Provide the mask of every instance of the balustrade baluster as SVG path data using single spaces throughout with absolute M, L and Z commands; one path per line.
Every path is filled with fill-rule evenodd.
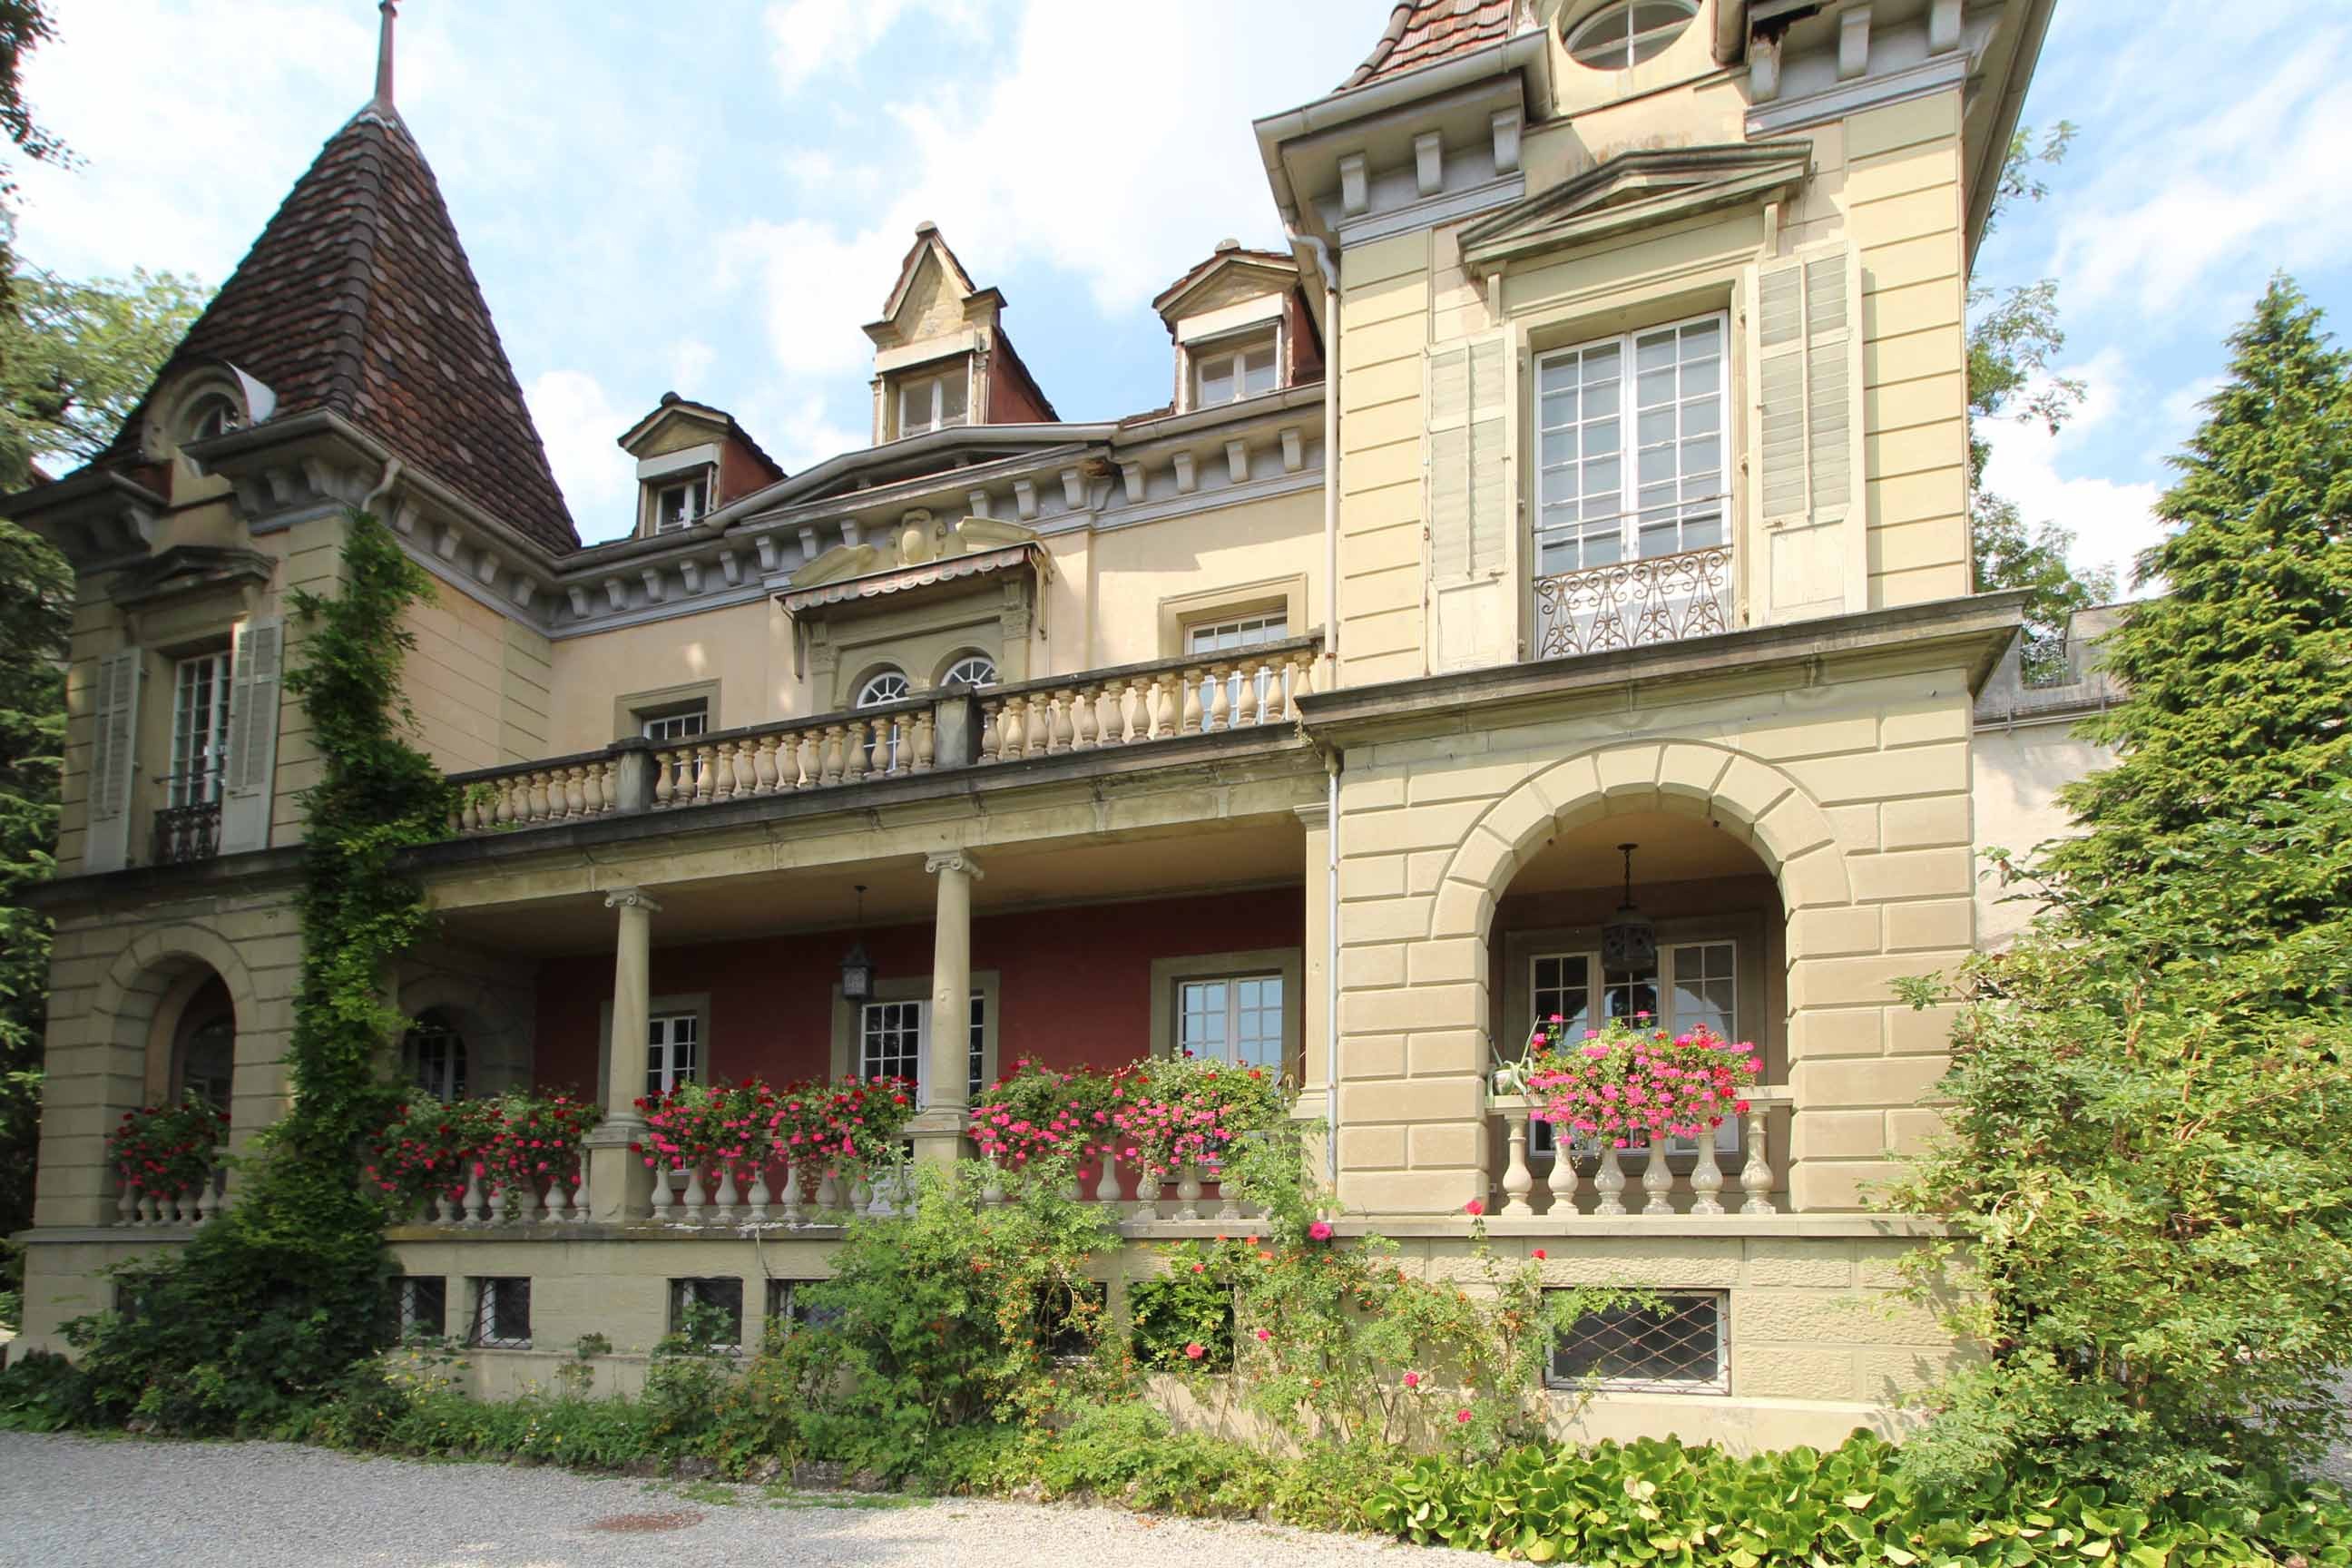
M 983 700 L 981 705 L 982 725 L 978 761 L 984 765 L 998 761 L 1001 740 L 999 711 L 1002 706 L 1001 700 Z
M 781 1198 L 782 1222 L 789 1226 L 799 1226 L 803 1220 L 803 1194 L 799 1164 L 788 1162 L 785 1166 L 785 1181 Z
M 936 739 L 933 711 L 926 708 L 916 715 L 911 725 L 911 750 L 910 771 L 916 773 L 926 773 L 932 771 L 935 759 Z
M 687 1224 L 700 1225 L 709 1205 L 709 1196 L 705 1185 L 705 1173 L 699 1166 L 690 1165 L 685 1169 L 686 1181 L 679 1215 Z
M 607 770 L 612 764 L 608 762 L 599 762 L 588 765 L 583 772 L 580 810 L 585 815 L 597 816 L 604 812 L 606 796 L 604 784 Z
M 582 1157 L 575 1176 L 569 1218 L 575 1223 L 584 1222 L 590 1214 L 588 1166 L 587 1161 Z
M 1674 1179 L 1668 1167 L 1665 1141 L 1654 1137 L 1647 1149 L 1641 1182 L 1645 1199 L 1642 1213 L 1645 1215 L 1668 1215 L 1675 1213 L 1670 1195 Z
M 821 765 L 818 754 L 818 737 L 814 728 L 798 731 L 795 750 L 795 788 L 803 789 L 817 787 L 821 781 Z
M 1076 700 L 1076 692 L 1066 690 L 1055 694 L 1055 724 L 1049 752 L 1066 752 L 1074 749 L 1077 735 L 1073 711 Z
M 752 1224 L 763 1224 L 768 1220 L 772 1194 L 767 1176 L 766 1163 L 763 1160 L 755 1169 L 753 1180 L 748 1196 L 747 1220 Z
M 1534 1184 L 1527 1156 L 1529 1111 L 1523 1106 L 1509 1106 L 1502 1110 L 1507 1130 L 1507 1168 L 1501 1184 L 1505 1197 L 1501 1214 L 1510 1216 L 1529 1216 L 1535 1212 L 1528 1198 Z
M 673 748 L 660 748 L 654 752 L 654 804 L 656 809 L 668 807 L 674 801 L 678 752 Z
M 1097 699 L 1095 690 L 1082 687 L 1071 694 L 1071 714 L 1073 728 L 1071 750 L 1093 750 L 1097 743 Z
M 1115 1205 L 1122 1202 L 1124 1194 L 1118 1171 L 1115 1152 L 1106 1149 L 1101 1155 L 1102 1164 L 1094 1195 L 1097 1202 Z
M 872 766 L 872 750 L 871 725 L 866 720 L 854 718 L 847 722 L 845 742 L 844 781 L 853 784 L 863 782 Z
M 1688 1213 L 1696 1215 L 1720 1215 L 1726 1212 L 1717 1196 L 1724 1184 L 1724 1176 L 1718 1163 L 1714 1129 L 1701 1129 L 1697 1142 L 1697 1152 L 1690 1181 L 1694 1195 Z
M 650 1204 L 651 1217 L 658 1221 L 666 1221 L 670 1218 L 675 1201 L 675 1195 L 671 1183 L 671 1167 L 658 1163 L 655 1168 Z
M 1565 1216 L 1577 1213 L 1578 1173 L 1574 1163 L 1572 1143 L 1556 1126 L 1553 1134 L 1554 1150 L 1550 1163 L 1536 1171 L 1534 1196 L 1539 1214 Z
M 1003 704 L 1001 722 L 1002 755 L 1004 760 L 1016 760 L 1024 754 L 1024 700 L 1018 696 L 1006 698 Z
M 119 1194 L 117 1205 L 118 1225 L 130 1226 L 137 1224 L 139 1215 L 139 1194 L 126 1184 Z
M 559 1225 L 570 1221 L 571 1194 L 562 1171 L 558 1169 L 551 1173 L 541 1218 L 547 1223 Z
M 465 1224 L 471 1226 L 480 1226 L 488 1222 L 488 1207 L 478 1169 L 469 1173 L 463 1194 L 462 1204 Z
M 1760 1107 L 1750 1110 L 1746 1124 L 1748 1146 L 1747 1161 L 1739 1175 L 1742 1191 L 1747 1195 L 1740 1211 L 1743 1215 L 1769 1215 L 1779 1212 L 1769 1194 L 1777 1179 L 1767 1148 L 1768 1112 Z
M 1596 1216 L 1621 1216 L 1627 1214 L 1622 1196 L 1626 1185 L 1620 1151 L 1614 1142 L 1603 1136 L 1595 1182 L 1598 1197 L 1594 1213 Z
M 1232 690 L 1234 666 L 1213 663 L 1208 669 L 1209 689 L 1208 710 L 1202 727 L 1207 731 L 1226 731 L 1234 727 Z
M 1189 668 L 1181 674 L 1183 689 L 1180 727 L 1180 732 L 1187 735 L 1201 732 L 1202 726 L 1202 716 L 1201 701 L 1201 676 L 1198 668 Z
M 845 724 L 835 724 L 824 727 L 821 750 L 821 782 L 825 784 L 837 784 L 843 781 L 845 766 L 844 739 L 845 729 Z
M 527 1173 L 521 1179 L 517 1193 L 517 1208 L 516 1222 L 524 1225 L 535 1223 L 539 1217 L 540 1199 L 535 1178 Z
M 712 1217 L 721 1225 L 732 1225 L 738 1217 L 740 1201 L 740 1194 L 732 1161 L 722 1161 L 720 1167 L 720 1179 L 716 1192 Z
M 695 805 L 709 803 L 714 796 L 715 782 L 713 772 L 714 747 L 705 744 L 694 749 L 695 768 L 692 800 Z
M 565 770 L 564 784 L 565 815 L 572 818 L 587 815 L 587 769 L 583 766 L 573 766 Z

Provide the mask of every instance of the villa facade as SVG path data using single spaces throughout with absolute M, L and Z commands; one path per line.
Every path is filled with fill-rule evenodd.
M 2019 624 L 2013 596 L 1970 595 L 1964 307 L 1969 268 L 2051 8 L 2044 0 L 1405 0 L 1367 58 L 1329 95 L 1255 122 L 1272 198 L 1264 248 L 1218 240 L 1152 301 L 1169 333 L 1169 405 L 1110 419 L 1066 419 L 1013 344 L 1011 303 L 929 224 L 875 290 L 872 443 L 788 473 L 726 411 L 670 393 L 624 433 L 641 483 L 626 537 L 582 546 L 431 173 L 383 84 L 304 175 L 102 461 L 8 503 L 78 568 L 38 1207 L 27 1245 L 26 1342 L 109 1302 L 108 1265 L 182 1243 L 203 1213 L 155 1216 L 119 1191 L 104 1140 L 124 1110 L 193 1088 L 226 1106 L 240 1147 L 278 1115 L 299 944 L 300 796 L 320 762 L 280 675 L 304 655 L 289 594 L 333 587 L 349 508 L 372 510 L 436 582 L 407 672 L 418 740 L 465 789 L 446 839 L 411 857 L 437 924 L 390 983 L 415 1026 L 387 1069 L 437 1095 L 572 1086 L 606 1106 L 582 1195 L 516 1223 L 415 1223 L 390 1231 L 412 1318 L 469 1336 L 484 1388 L 515 1388 L 593 1331 L 642 1353 L 699 1282 L 735 1280 L 747 1314 L 824 1272 L 834 1228 L 664 1189 L 627 1150 L 636 1096 L 678 1080 L 895 1072 L 921 1080 L 920 1153 L 953 1153 L 971 1097 L 1018 1058 L 1103 1066 L 1184 1048 L 1286 1072 L 1350 1231 L 1380 1230 L 1438 1272 L 1468 1247 L 1467 1204 L 1559 1286 L 1629 1281 L 1669 1293 L 1673 1324 L 1562 1429 L 1778 1444 L 1879 1426 L 1955 1352 L 1929 1314 L 1885 1298 L 1895 1259 L 1932 1226 L 1872 1210 L 1870 1194 L 1933 1129 L 1948 1016 L 1898 1001 L 1895 981 L 1954 967 L 1979 943 L 1978 795 L 2021 771 L 1985 749 L 1983 693 Z M 1714 1139 L 1610 1161 L 1553 1146 L 1492 1083 L 1538 1016 L 1640 1013 L 1755 1042 L 1769 1089 Z M 1152 1268 L 1150 1239 L 1221 1228 L 1114 1171 L 1101 1187 L 1134 1240 L 1112 1273 Z M 1609 963 L 1600 928 L 1630 901 L 1654 923 L 1655 956 Z

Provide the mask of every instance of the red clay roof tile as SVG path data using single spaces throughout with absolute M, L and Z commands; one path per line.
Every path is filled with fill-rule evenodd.
M 1360 87 L 1500 41 L 1530 22 L 1523 0 L 1399 0 L 1377 45 L 1338 90 Z

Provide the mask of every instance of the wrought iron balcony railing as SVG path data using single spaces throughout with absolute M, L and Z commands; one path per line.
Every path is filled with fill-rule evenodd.
M 1550 658 L 1669 643 L 1733 630 L 1734 590 L 1731 547 L 1722 545 L 1540 577 L 1534 585 L 1538 658 Z
M 200 775 L 173 775 L 163 780 L 170 804 L 155 813 L 151 862 L 159 865 L 179 864 L 214 858 L 219 854 L 221 804 L 218 795 L 218 774 L 208 773 Z

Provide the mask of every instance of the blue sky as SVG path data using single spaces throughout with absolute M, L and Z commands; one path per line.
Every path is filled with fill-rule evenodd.
M 864 323 L 877 314 L 918 219 L 936 220 L 978 280 L 1005 290 L 1008 330 L 1065 417 L 1110 417 L 1166 401 L 1171 358 L 1149 299 L 1225 235 L 1265 245 L 1280 235 L 1247 121 L 1328 90 L 1378 37 L 1388 0 L 791 0 L 583 5 L 573 0 L 407 0 L 401 16 L 398 100 L 441 182 L 585 538 L 625 530 L 630 470 L 612 440 L 667 388 L 730 408 L 788 468 L 865 441 L 869 414 Z M 2083 127 L 2046 202 L 2011 216 L 1979 255 L 1980 284 L 2058 278 L 2069 340 L 2061 367 L 2090 385 L 2084 414 L 2056 440 L 2021 426 L 1998 432 L 1992 479 L 2029 511 L 2074 527 L 2084 563 L 2121 561 L 2154 536 L 2146 511 L 2224 357 L 2221 339 L 2282 265 L 2341 321 L 2352 280 L 2352 5 L 2063 0 L 2026 115 Z M 224 279 L 310 158 L 371 90 L 376 14 L 367 0 L 72 0 L 27 79 L 38 112 L 83 158 L 78 170 L 26 169 L 18 244 L 26 258 L 70 274 L 120 273 L 138 265 Z

